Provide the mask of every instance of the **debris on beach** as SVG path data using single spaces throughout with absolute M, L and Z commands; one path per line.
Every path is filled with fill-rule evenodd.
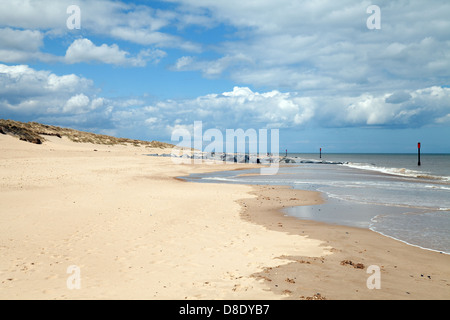
M 352 266 L 357 269 L 363 269 L 365 268 L 364 264 L 360 263 L 354 263 L 353 261 L 349 260 L 344 260 L 339 264 L 344 265 L 348 265 Z
M 294 279 L 286 278 L 286 280 L 285 281 L 292 284 L 295 284 L 295 280 Z
M 308 297 L 301 296 L 300 298 L 306 300 L 325 300 L 327 299 L 320 294 L 321 293 L 317 293 L 312 296 L 308 296 Z

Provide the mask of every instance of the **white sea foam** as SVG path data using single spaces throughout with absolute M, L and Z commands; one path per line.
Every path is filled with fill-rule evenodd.
M 437 252 L 448 255 L 450 255 L 450 252 L 446 252 L 442 250 L 438 250 L 429 248 L 415 244 L 413 244 L 407 241 L 399 239 L 399 238 L 386 234 L 377 230 L 373 227 L 370 227 L 369 229 L 375 232 L 384 236 L 401 242 L 411 246 L 426 250 L 430 251 Z
M 370 224 L 369 229 L 382 235 L 401 242 L 412 246 L 431 251 L 438 252 L 445 254 L 450 255 L 450 251 L 446 249 L 444 250 L 440 249 L 436 249 L 430 248 L 436 246 L 436 243 L 432 245 L 430 244 L 424 244 L 420 245 L 417 243 L 424 239 L 407 240 L 403 237 L 409 238 L 405 235 L 399 235 L 401 234 L 393 235 L 391 230 L 387 229 L 383 231 L 380 230 L 377 225 L 385 216 L 383 215 L 377 215 L 372 218 Z M 437 246 L 442 248 L 442 243 Z M 381 227 L 384 226 L 382 222 Z M 426 236 L 422 237 L 426 239 Z
M 207 178 L 203 178 L 201 179 L 212 180 L 218 181 L 235 182 L 239 182 L 239 180 L 230 178 L 214 177 L 205 177 Z
M 444 176 L 440 176 L 432 175 L 426 172 L 414 170 L 403 168 L 396 168 L 382 167 L 374 165 L 363 163 L 359 163 L 347 162 L 342 165 L 353 168 L 358 169 L 373 171 L 379 172 L 387 174 L 392 175 L 407 177 L 424 179 L 433 180 L 437 180 L 450 181 L 450 177 Z
M 317 210 L 311 219 L 321 219 L 326 222 L 344 224 L 367 223 L 367 227 L 374 231 L 397 240 L 428 250 L 450 253 L 449 236 L 450 200 L 449 196 L 450 188 L 450 178 L 446 158 L 436 166 L 430 166 L 399 168 L 407 162 L 402 157 L 398 160 L 392 156 L 386 156 L 388 160 L 376 158 L 372 159 L 365 156 L 342 165 L 329 164 L 325 165 L 319 161 L 305 161 L 295 166 L 289 166 L 281 170 L 289 174 L 264 177 L 257 175 L 244 175 L 233 172 L 222 174 L 215 173 L 202 175 L 198 182 L 259 184 L 280 185 L 287 184 L 303 190 L 321 191 L 327 198 L 328 212 L 322 208 L 319 215 Z M 433 227 L 437 232 L 429 233 L 427 227 Z M 402 215 L 410 211 L 416 213 L 407 215 L 405 219 Z M 343 156 L 337 160 L 348 161 Z M 365 170 L 370 170 L 375 174 L 368 174 Z M 435 212 L 430 215 L 426 212 Z M 430 172 L 425 172 L 429 168 Z
M 443 190 L 450 190 L 450 187 L 441 185 L 427 185 L 424 187 L 430 189 Z

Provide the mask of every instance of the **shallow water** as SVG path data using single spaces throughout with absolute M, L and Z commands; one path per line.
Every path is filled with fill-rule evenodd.
M 374 163 L 361 164 L 357 167 L 352 163 L 343 165 L 314 163 L 304 164 L 296 164 L 280 167 L 278 175 L 258 175 L 259 170 L 237 171 L 192 175 L 188 180 L 200 182 L 215 182 L 251 184 L 289 185 L 297 189 L 319 191 L 327 198 L 327 202 L 321 205 L 297 207 L 285 209 L 285 213 L 299 218 L 349 226 L 368 228 L 372 230 L 415 246 L 450 254 L 450 181 L 446 180 L 446 163 L 442 160 L 450 158 L 445 156 L 440 158 L 438 170 L 423 171 L 419 168 L 405 169 L 406 174 L 393 174 L 398 167 L 386 167 L 385 163 L 378 166 Z M 401 162 L 404 155 L 385 160 L 390 163 Z M 257 173 L 251 176 L 241 176 L 245 173 Z M 337 159 L 340 155 L 331 161 L 341 161 L 344 159 Z M 371 166 L 370 170 L 364 169 L 364 166 Z

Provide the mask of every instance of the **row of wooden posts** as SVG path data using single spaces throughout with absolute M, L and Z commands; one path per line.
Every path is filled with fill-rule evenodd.
M 418 146 L 418 166 L 421 166 L 420 149 L 421 151 L 421 144 L 419 141 Z M 322 148 L 320 148 L 320 160 L 322 157 Z M 287 158 L 288 151 L 286 148 L 286 156 Z

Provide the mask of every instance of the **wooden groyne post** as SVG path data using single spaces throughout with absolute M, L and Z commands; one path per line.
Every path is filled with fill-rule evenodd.
M 421 166 L 420 151 L 421 153 L 421 144 L 419 141 L 418 146 L 418 166 Z

